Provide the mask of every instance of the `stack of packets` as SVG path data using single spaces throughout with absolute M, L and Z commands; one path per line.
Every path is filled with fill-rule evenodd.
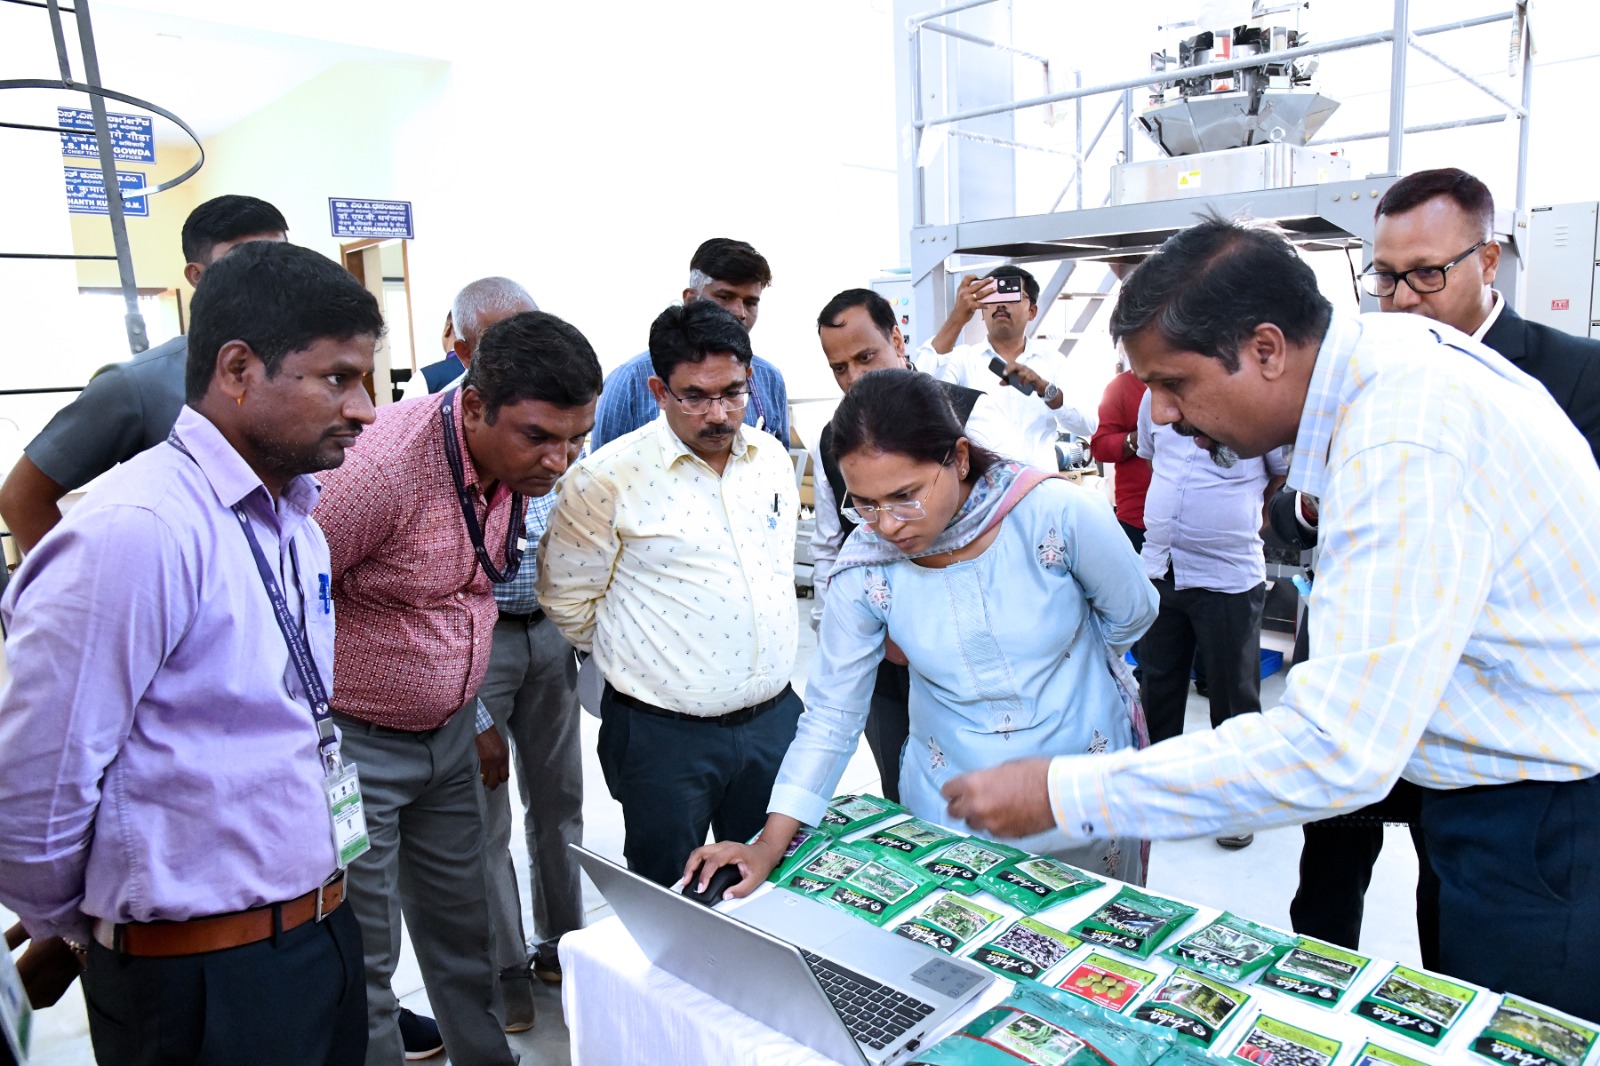
M 1239 1066 L 1433 1066 L 1441 1053 L 1511 1066 L 1589 1066 L 1597 1029 L 1542 1006 L 1505 995 L 1493 1010 L 1472 1009 L 1484 990 L 1403 966 L 1375 967 L 1369 957 L 1252 922 L 1226 911 L 1206 921 L 1191 905 L 1094 876 L 1054 858 L 973 837 L 912 817 L 898 804 L 867 794 L 835 797 L 818 827 L 801 829 L 768 879 L 780 889 L 804 894 L 947 954 L 963 956 L 1016 983 L 1013 995 L 918 1055 L 911 1066 L 1014 1066 L 1019 1061 L 1045 1066 L 1199 1066 L 1222 1059 Z M 1400 1052 L 1396 1047 L 1416 1047 L 1425 1063 Z

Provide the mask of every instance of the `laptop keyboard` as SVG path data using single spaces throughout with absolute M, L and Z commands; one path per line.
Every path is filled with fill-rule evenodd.
M 845 968 L 814 953 L 802 952 L 826 994 L 857 1041 L 877 1050 L 885 1049 L 935 1010 L 933 1006 L 877 981 Z

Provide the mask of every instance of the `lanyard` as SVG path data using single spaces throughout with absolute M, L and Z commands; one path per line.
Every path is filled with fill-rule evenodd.
M 521 494 L 513 492 L 511 501 L 512 513 L 508 525 L 504 556 L 507 566 L 503 573 L 493 563 L 484 542 L 484 535 L 477 519 L 474 500 L 466 485 L 463 461 L 455 427 L 454 399 L 458 390 L 452 388 L 443 395 L 440 408 L 446 456 L 465 523 L 476 556 L 485 573 L 493 584 L 505 584 L 513 580 L 519 571 L 523 553 L 519 541 L 523 535 L 525 500 Z
M 310 650 L 299 627 L 294 619 L 272 567 L 268 561 L 242 505 L 237 504 L 232 507 L 247 540 L 292 662 L 310 703 L 310 708 L 318 736 L 318 749 L 328 767 L 333 770 L 339 766 L 338 739 L 334 729 L 328 698 Z M 167 441 L 194 462 L 199 463 L 174 432 Z
M 753 375 L 750 382 L 750 396 L 754 404 L 758 420 L 758 426 L 772 433 L 772 428 L 766 417 L 765 409 L 759 394 L 755 387 Z

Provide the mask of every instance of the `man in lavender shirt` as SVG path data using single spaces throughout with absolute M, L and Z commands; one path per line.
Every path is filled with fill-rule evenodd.
M 242 246 L 207 270 L 192 303 L 185 397 L 171 437 L 110 472 L 28 555 L 0 606 L 10 634 L 5 650 L 12 675 L 0 699 L 0 896 L 36 941 L 61 937 L 82 965 L 92 1041 L 99 1063 L 360 1064 L 366 1048 L 366 1014 L 359 927 L 344 900 L 324 779 L 336 754 L 319 753 L 319 730 L 308 689 L 331 688 L 334 639 L 327 542 L 310 516 L 320 490 L 309 472 L 334 468 L 374 412 L 363 384 L 383 322 L 376 302 L 345 270 L 309 249 L 258 241 Z M 281 628 L 267 589 L 270 572 L 288 616 Z M 286 635 L 297 631 L 310 659 L 295 665 Z M 261 547 L 260 569 L 245 530 Z

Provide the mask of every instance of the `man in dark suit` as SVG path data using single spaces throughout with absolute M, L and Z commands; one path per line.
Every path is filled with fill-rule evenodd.
M 1542 384 L 1583 434 L 1600 463 L 1600 340 L 1578 337 L 1521 318 L 1492 287 L 1502 251 L 1493 236 L 1494 200 L 1484 183 L 1460 169 L 1446 168 L 1413 173 L 1393 185 L 1377 205 L 1373 264 L 1361 277 L 1365 290 L 1378 298 L 1381 310 L 1423 315 L 1451 326 L 1488 346 Z M 1417 787 L 1402 780 L 1386 800 L 1350 814 L 1305 825 L 1299 887 L 1290 909 L 1294 930 L 1356 949 L 1362 919 L 1364 894 L 1382 844 L 1384 822 L 1408 822 L 1418 849 L 1418 932 L 1424 966 L 1438 968 L 1438 883 L 1422 845 L 1417 823 L 1421 795 Z M 1289 543 L 1307 550 L 1316 544 L 1316 504 L 1285 491 L 1270 502 L 1272 528 Z

